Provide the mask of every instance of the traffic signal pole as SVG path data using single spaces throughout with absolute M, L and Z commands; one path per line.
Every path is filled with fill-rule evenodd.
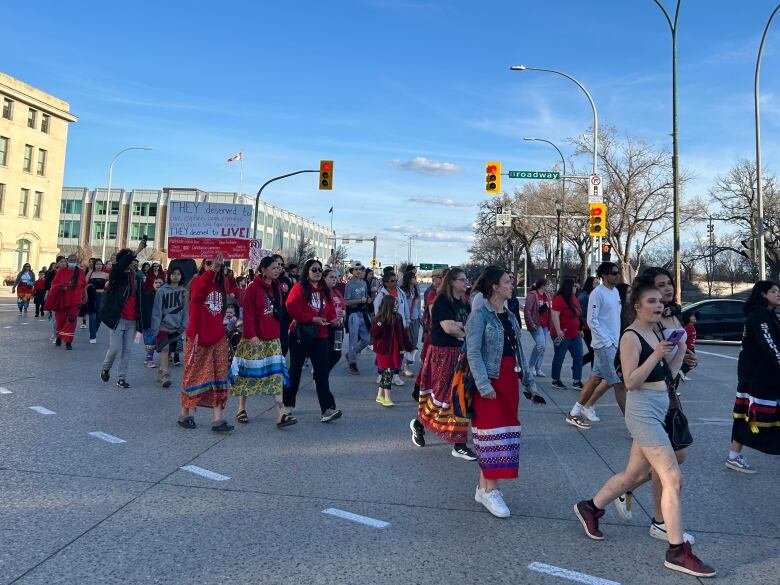
M 254 209 L 253 232 L 253 238 L 257 239 L 257 219 L 259 207 L 259 203 L 261 195 L 266 186 L 273 182 L 292 176 L 304 173 L 319 173 L 320 169 L 315 169 L 313 170 L 301 170 L 275 177 L 267 181 L 261 186 L 256 195 L 256 199 Z

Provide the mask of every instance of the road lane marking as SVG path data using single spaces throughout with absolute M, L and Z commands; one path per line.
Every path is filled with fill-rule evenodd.
M 553 576 L 590 585 L 619 585 L 621 583 L 569 570 L 538 562 L 534 562 L 528 565 L 528 569 Z
M 13 327 L 11 326 L 5 326 L 4 329 L 10 329 Z
M 31 406 L 30 409 L 44 415 L 52 415 L 56 414 L 55 412 L 44 407 L 40 406 Z
M 195 474 L 217 481 L 225 481 L 230 479 L 230 477 L 193 465 L 187 465 L 180 468 L 181 470 L 189 472 Z
M 710 355 L 713 356 L 720 357 L 733 360 L 738 360 L 738 357 L 735 357 L 722 354 L 704 351 L 697 349 L 696 352 L 698 354 Z
M 329 508 L 322 511 L 322 513 L 334 516 L 373 527 L 378 528 L 384 528 L 390 525 L 388 524 L 390 523 L 360 515 L 334 508 Z
M 125 443 L 126 441 L 117 437 L 108 434 L 103 432 L 96 431 L 94 432 L 89 432 L 88 435 L 102 440 L 110 443 L 115 444 Z
M 13 392 L 8 389 L 4 387 L 0 387 L 0 395 L 8 394 L 12 394 Z
M 697 419 L 706 424 L 733 424 L 733 419 L 715 418 L 711 418 L 701 417 Z

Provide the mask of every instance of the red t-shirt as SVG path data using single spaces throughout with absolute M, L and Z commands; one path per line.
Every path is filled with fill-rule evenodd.
M 138 294 L 137 285 L 137 279 L 134 273 L 132 271 L 128 274 L 130 287 L 129 295 L 125 301 L 119 318 L 131 321 L 136 321 L 137 317 L 137 298 Z
M 581 320 L 580 322 L 581 309 L 578 301 L 574 295 L 571 296 L 571 302 L 576 310 L 572 311 L 566 303 L 562 295 L 555 295 L 552 300 L 552 310 L 560 313 L 560 324 L 563 331 L 563 335 L 565 339 L 573 339 L 579 335 Z M 559 333 L 555 330 L 552 318 L 550 320 L 551 335 L 556 338 Z

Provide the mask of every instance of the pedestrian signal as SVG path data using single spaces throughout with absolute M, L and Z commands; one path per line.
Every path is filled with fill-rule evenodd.
M 333 161 L 322 160 L 320 161 L 319 182 L 319 190 L 332 190 L 332 185 Z
M 594 237 L 602 237 L 606 235 L 606 204 L 602 203 L 589 203 L 589 236 Z
M 603 243 L 601 247 L 602 253 L 602 262 L 607 262 L 611 260 L 611 251 L 612 247 L 611 244 L 605 243 Z
M 501 163 L 496 161 L 486 162 L 486 184 L 485 189 L 486 193 L 501 194 Z

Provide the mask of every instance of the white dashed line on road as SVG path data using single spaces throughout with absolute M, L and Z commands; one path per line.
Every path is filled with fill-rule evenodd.
M 0 387 L 0 395 L 10 394 L 14 393 L 13 392 L 4 387 Z
M 118 444 L 125 443 L 126 441 L 117 437 L 102 432 L 96 431 L 94 432 L 89 432 L 88 435 L 102 440 L 114 444 Z
M 51 410 L 41 406 L 31 406 L 30 409 L 43 415 L 52 415 L 56 414 L 55 412 Z
M 322 511 L 322 513 L 334 516 L 373 527 L 378 528 L 384 528 L 390 525 L 388 522 L 383 521 L 360 515 L 334 508 L 329 508 Z
M 187 465 L 180 468 L 181 470 L 189 472 L 195 474 L 217 481 L 225 481 L 230 479 L 230 477 L 193 465 Z
M 533 562 L 527 566 L 530 570 L 573 581 L 590 585 L 620 585 L 620 583 L 578 572 L 569 570 L 546 564 L 537 562 Z
M 10 329 L 13 327 L 11 326 L 5 326 L 4 329 Z
M 697 354 L 701 354 L 713 356 L 720 357 L 733 360 L 738 360 L 738 357 L 729 356 L 724 354 L 715 353 L 704 351 L 697 349 L 696 352 Z

